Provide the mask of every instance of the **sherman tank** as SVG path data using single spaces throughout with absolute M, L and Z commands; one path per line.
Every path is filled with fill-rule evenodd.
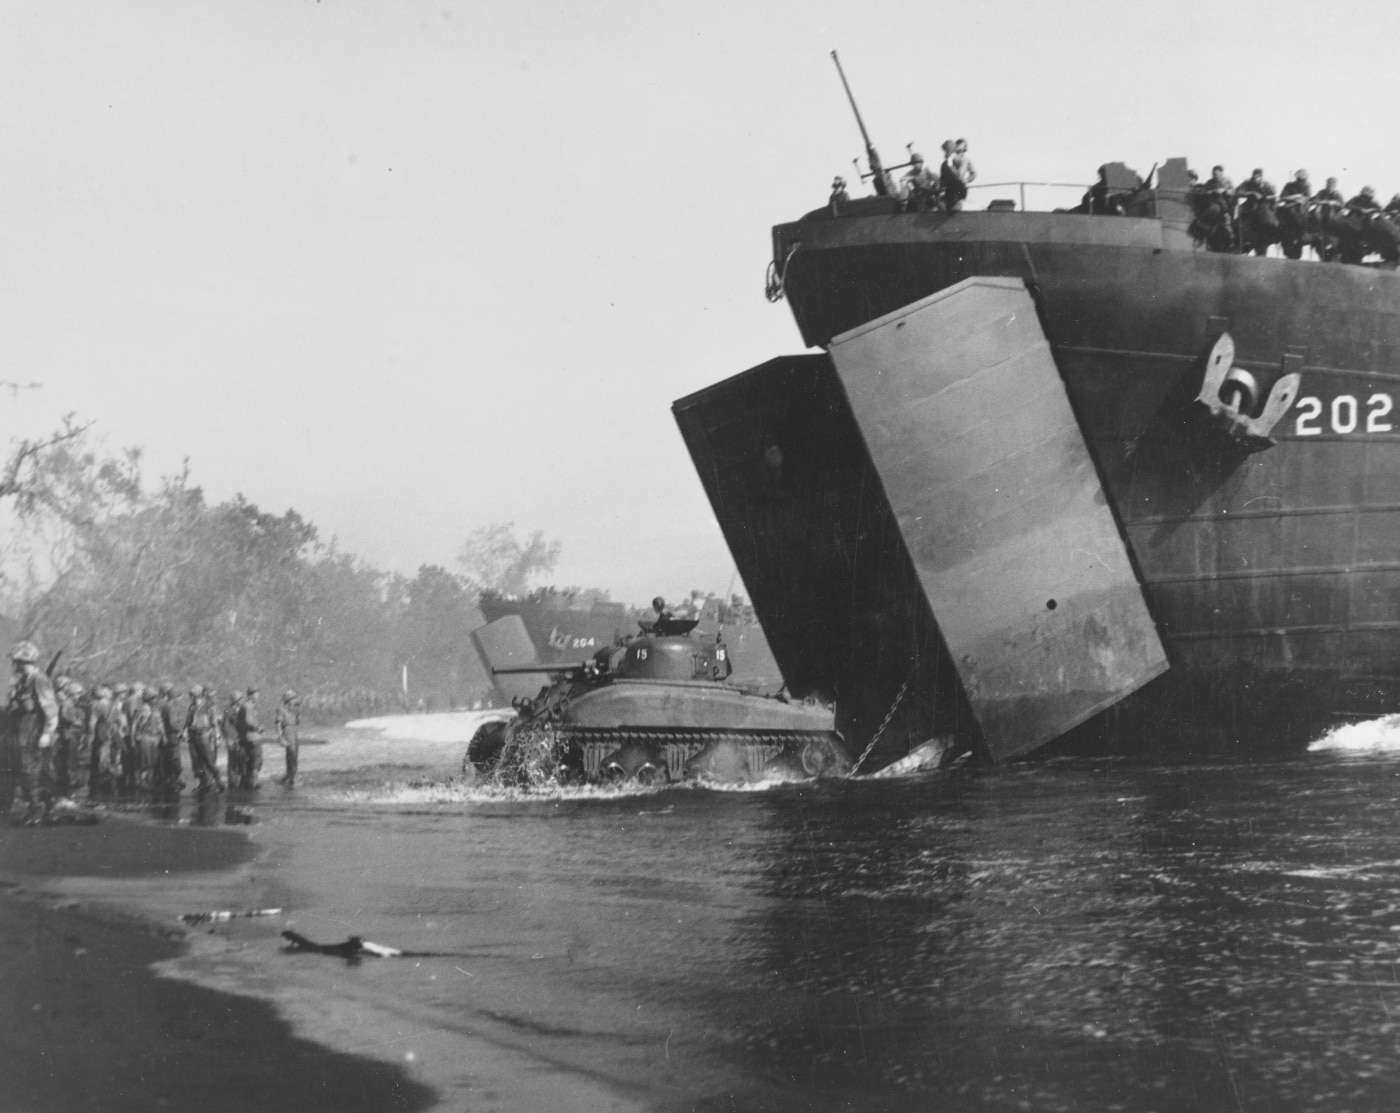
M 506 784 L 633 782 L 658 784 L 686 779 L 742 781 L 774 777 L 810 778 L 843 774 L 852 766 L 843 740 L 835 726 L 835 708 L 819 699 L 759 694 L 730 683 L 734 667 L 723 639 L 695 637 L 696 619 L 674 619 L 658 598 L 656 619 L 639 621 L 639 633 L 598 650 L 590 659 L 573 664 L 501 668 L 498 673 L 540 673 L 551 678 L 535 697 L 515 699 L 516 719 L 483 725 L 469 745 L 463 771 Z

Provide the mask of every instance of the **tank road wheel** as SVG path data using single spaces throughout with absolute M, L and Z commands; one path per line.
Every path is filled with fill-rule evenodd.
M 803 772 L 808 776 L 814 778 L 821 777 L 832 763 L 833 757 L 828 746 L 823 742 L 815 740 L 810 740 L 803 745 L 800 759 Z

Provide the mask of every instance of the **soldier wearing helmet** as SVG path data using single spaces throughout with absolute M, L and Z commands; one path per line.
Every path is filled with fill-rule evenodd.
M 155 788 L 155 777 L 164 733 L 158 710 L 155 706 L 155 689 L 138 683 L 133 690 L 133 707 L 131 723 L 131 743 L 129 751 L 131 764 L 127 777 L 128 784 L 143 791 L 149 791 Z
M 163 681 L 154 705 L 159 718 L 161 738 L 158 751 L 155 779 L 157 788 L 164 792 L 178 792 L 183 786 L 180 753 L 180 742 L 183 735 L 183 725 L 175 705 L 173 685 Z
M 255 790 L 261 788 L 262 748 L 261 737 L 263 730 L 258 720 L 256 702 L 257 688 L 249 686 L 237 708 L 234 719 L 237 746 L 240 750 L 240 787 Z
M 82 703 L 83 690 L 81 684 L 69 677 L 63 677 L 55 684 L 58 709 L 58 727 L 55 751 L 55 789 L 58 796 L 65 799 L 72 797 L 87 786 L 90 758 L 89 747 L 88 710 Z
M 277 780 L 289 788 L 294 787 L 298 764 L 300 701 L 294 690 L 287 690 L 275 715 L 274 722 L 277 733 L 278 740 L 284 749 L 285 765 L 285 775 Z
M 850 198 L 847 188 L 847 183 L 844 177 L 838 175 L 833 179 L 829 201 L 829 207 L 832 216 L 838 216 L 850 205 Z
M 198 782 L 198 794 L 202 797 L 212 789 L 219 792 L 224 791 L 224 784 L 218 772 L 213 746 L 217 728 L 216 717 L 210 700 L 203 686 L 195 683 L 190 689 L 184 731 L 189 750 L 192 770 Z
M 0 737 L 0 814 L 8 813 L 17 789 L 27 805 L 24 823 L 34 825 L 48 818 L 54 796 L 54 770 L 53 751 L 58 722 L 58 707 L 51 680 L 38 668 L 39 650 L 31 641 L 20 641 L 11 650 L 13 676 Z
M 240 786 L 244 779 L 244 753 L 238 738 L 237 722 L 243 695 L 242 690 L 234 689 L 230 694 L 229 700 L 218 720 L 219 734 L 223 741 L 226 757 L 228 786 L 231 788 Z
M 926 167 L 923 157 L 920 153 L 910 151 L 910 168 L 900 179 L 900 195 L 905 201 L 907 210 L 916 212 L 939 209 L 939 176 Z

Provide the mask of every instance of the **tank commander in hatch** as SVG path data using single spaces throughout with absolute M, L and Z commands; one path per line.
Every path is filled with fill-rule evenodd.
M 917 212 L 939 209 L 939 177 L 925 166 L 923 156 L 916 152 L 910 152 L 910 168 L 901 178 L 899 195 L 904 200 L 907 211 Z

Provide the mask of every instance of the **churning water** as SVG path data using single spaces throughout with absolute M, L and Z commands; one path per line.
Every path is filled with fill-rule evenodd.
M 263 879 L 299 932 L 328 941 L 351 933 L 422 954 L 356 965 L 280 951 L 273 926 L 237 926 L 222 971 L 257 969 L 313 1036 L 415 1063 L 451 1107 L 521 1108 L 548 1099 L 482 1095 L 489 1049 L 640 1108 L 738 1110 L 1324 1110 L 1400 1108 L 1400 815 L 1400 719 L 1339 730 L 1306 754 L 1267 764 L 1145 764 L 1074 759 L 892 779 L 745 789 L 576 789 L 526 795 L 477 789 L 453 779 L 475 720 L 466 715 L 413 717 L 336 730 L 302 752 L 303 786 L 259 793 L 253 836 L 268 847 Z

